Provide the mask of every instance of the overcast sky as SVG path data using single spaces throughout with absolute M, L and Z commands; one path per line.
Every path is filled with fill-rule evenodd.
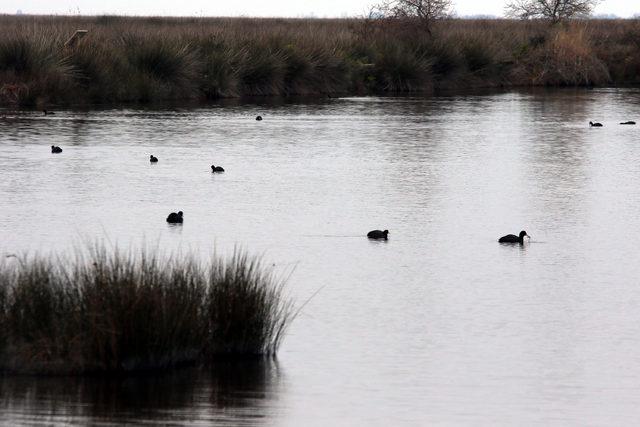
M 27 14 L 115 14 L 138 15 L 207 16 L 265 16 L 304 17 L 308 16 L 325 17 L 341 17 L 361 14 L 375 1 L 365 0 L 245 0 L 41 0 L 0 0 L 0 13 L 15 13 L 19 10 Z M 502 15 L 505 0 L 458 0 L 454 2 L 457 15 Z M 596 14 L 613 14 L 623 17 L 627 17 L 640 13 L 640 0 L 605 0 L 596 9 Z

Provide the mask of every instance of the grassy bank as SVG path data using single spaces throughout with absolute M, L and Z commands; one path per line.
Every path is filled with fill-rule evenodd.
M 234 357 L 274 355 L 277 351 L 286 329 L 294 314 L 291 302 L 283 296 L 283 284 L 261 268 L 258 261 L 239 254 L 228 260 L 216 259 L 207 264 L 202 264 L 189 257 L 163 258 L 144 251 L 135 255 L 97 249 L 70 259 L 33 257 L 27 258 L 9 258 L 0 264 L 0 371 L 39 373 L 122 372 L 167 368 L 181 364 L 206 363 L 221 356 Z
M 430 92 L 438 89 L 513 86 L 640 84 L 640 20 L 588 20 L 553 26 L 545 22 L 502 20 L 449 20 L 436 23 L 430 38 L 405 23 L 358 20 L 211 18 L 165 18 L 0 16 L 0 103 L 20 105 L 76 104 L 192 100 L 204 101 L 224 97 L 275 95 L 367 94 L 385 92 Z M 76 29 L 88 29 L 88 36 L 73 48 L 64 48 L 64 43 Z

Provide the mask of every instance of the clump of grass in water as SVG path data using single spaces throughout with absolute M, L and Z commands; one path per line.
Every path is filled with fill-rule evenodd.
M 210 356 L 221 355 L 225 356 L 275 354 L 282 340 L 284 333 L 294 314 L 291 302 L 282 298 L 284 281 L 277 281 L 272 273 L 264 272 L 256 258 L 251 259 L 245 254 L 236 253 L 229 262 L 215 262 L 210 270 L 209 282 L 215 285 L 209 287 L 206 304 L 206 348 Z M 264 286 L 267 282 L 271 286 Z
M 37 257 L 27 257 L 0 262 L 0 370 L 35 373 L 125 372 L 167 368 L 183 364 L 207 363 L 217 356 L 262 356 L 275 355 L 288 325 L 294 318 L 293 304 L 283 293 L 283 281 L 277 281 L 271 273 L 264 270 L 258 260 L 237 251 L 231 259 L 213 258 L 209 263 L 203 264 L 188 256 L 174 256 L 167 259 L 146 251 L 136 254 L 117 251 L 109 252 L 102 246 L 87 253 L 79 253 L 73 260 Z

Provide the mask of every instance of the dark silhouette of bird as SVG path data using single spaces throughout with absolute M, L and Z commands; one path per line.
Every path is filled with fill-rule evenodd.
M 256 121 L 261 121 L 263 120 L 262 116 L 258 115 L 256 118 Z
M 55 113 L 51 111 L 44 109 L 42 111 L 44 116 L 49 115 L 54 115 Z
M 519 234 L 518 236 L 512 234 L 506 235 L 502 237 L 498 240 L 500 244 L 501 243 L 518 243 L 523 244 L 524 240 L 525 235 L 526 236 L 530 238 L 526 231 L 522 230 Z
M 61 153 L 63 149 L 58 146 L 56 146 L 52 145 L 51 148 L 51 152 L 54 153 Z
M 150 161 L 151 163 L 155 163 L 158 162 L 158 158 L 152 155 L 150 155 Z
M 166 220 L 169 223 L 183 223 L 183 212 L 179 210 L 178 214 L 173 212 L 169 214 Z
M 620 125 L 634 125 L 637 123 L 634 121 L 628 121 L 624 122 L 621 122 Z
M 590 121 L 589 123 L 590 127 L 603 127 L 603 125 L 601 123 L 597 122 L 593 123 L 595 122 Z
M 211 165 L 212 173 L 217 173 L 226 171 L 222 168 L 223 167 Z
M 388 238 L 389 231 L 387 230 L 382 231 L 380 230 L 373 230 L 368 233 L 367 236 L 370 239 L 382 239 L 387 240 Z

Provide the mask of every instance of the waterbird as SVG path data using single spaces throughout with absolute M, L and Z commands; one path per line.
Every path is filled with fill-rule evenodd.
M 49 115 L 54 115 L 55 113 L 51 111 L 49 111 L 45 109 L 42 110 L 44 116 Z
M 154 163 L 158 162 L 158 158 L 153 155 L 150 155 L 150 162 L 152 163 Z
M 634 121 L 628 121 L 624 122 L 621 122 L 620 125 L 634 125 L 637 123 Z
M 52 145 L 51 148 L 51 152 L 54 153 L 61 153 L 62 151 L 62 149 L 58 146 L 56 146 Z
M 211 165 L 212 173 L 223 172 L 225 171 L 223 167 Z
M 526 236 L 530 238 L 526 231 L 522 230 L 519 234 L 518 236 L 512 234 L 506 235 L 502 237 L 498 240 L 500 244 L 501 243 L 518 243 L 523 244 L 524 240 L 525 235 Z
M 388 239 L 387 235 L 389 234 L 389 230 L 380 231 L 382 230 L 373 230 L 368 233 L 367 236 L 370 239 L 382 239 L 386 240 Z
M 262 116 L 258 115 L 256 118 L 256 121 L 260 121 L 263 120 Z
M 166 220 L 169 223 L 183 223 L 183 212 L 179 210 L 178 214 L 173 212 L 169 214 Z
M 590 121 L 589 123 L 590 127 L 603 127 L 603 125 L 601 123 L 597 122 L 593 123 L 595 122 Z

